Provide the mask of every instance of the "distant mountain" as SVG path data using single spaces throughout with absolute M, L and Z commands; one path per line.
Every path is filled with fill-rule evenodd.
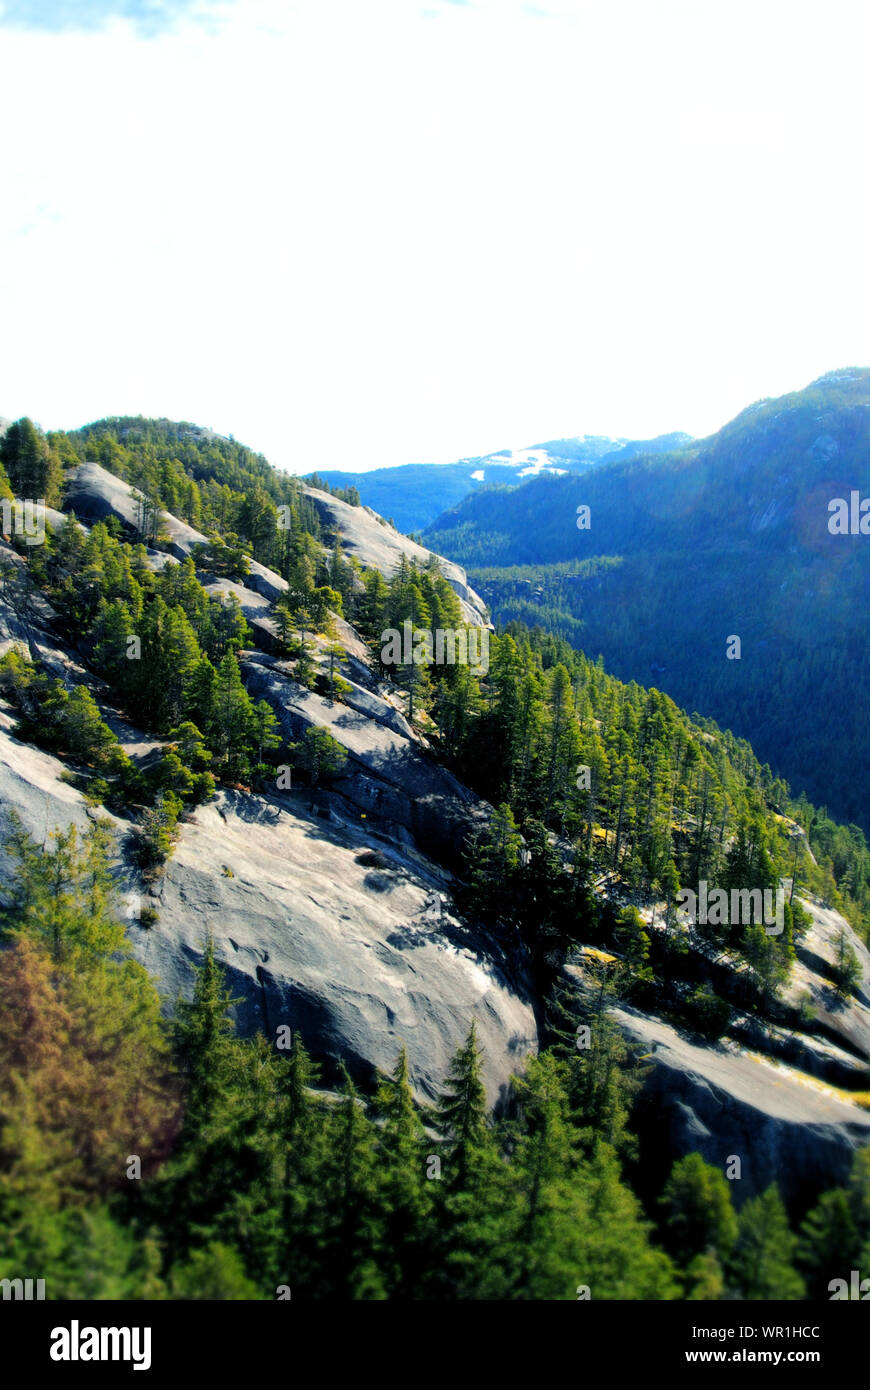
M 584 436 L 580 438 L 552 440 L 531 447 L 533 451 L 545 451 L 555 463 L 560 463 L 567 467 L 572 464 L 611 459 L 618 456 L 623 459 L 641 454 L 657 454 L 671 451 L 691 442 L 693 437 L 683 432 L 674 432 L 646 440 L 631 440 L 627 439 L 611 440 L 601 437 Z M 602 452 L 598 452 L 598 446 L 610 445 Z M 596 451 L 594 457 L 590 450 L 594 447 Z
M 850 369 L 825 375 L 802 391 L 752 405 L 716 435 L 655 456 L 648 450 L 607 459 L 581 476 L 540 476 L 517 488 L 483 488 L 438 519 L 426 532 L 426 544 L 464 565 L 496 618 L 541 622 L 593 656 L 602 653 L 608 668 L 624 679 L 655 684 L 688 709 L 699 709 L 751 740 L 758 754 L 812 799 L 825 800 L 837 815 L 870 825 L 870 801 L 861 775 L 870 751 L 870 658 L 866 638 L 870 577 L 870 534 L 831 534 L 831 500 L 870 497 L 870 369 Z M 741 638 L 741 659 L 726 657 L 726 638 Z M 578 506 L 589 506 L 589 529 L 578 529 Z
M 634 441 L 598 436 L 586 436 L 548 441 L 519 450 L 505 449 L 483 456 L 468 457 L 451 464 L 417 463 L 359 473 L 337 470 L 320 471 L 319 476 L 336 488 L 357 487 L 363 502 L 385 517 L 389 517 L 400 531 L 408 533 L 424 530 L 447 508 L 453 507 L 481 487 L 495 484 L 515 486 L 543 473 L 557 475 L 567 472 L 585 472 L 590 466 L 606 459 L 664 452 L 690 442 L 690 435 L 671 434 L 647 441 Z

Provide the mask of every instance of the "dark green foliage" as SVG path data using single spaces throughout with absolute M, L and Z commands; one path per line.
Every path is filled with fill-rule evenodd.
M 422 1290 L 431 1253 L 434 1214 L 426 1174 L 430 1149 L 410 1084 L 406 1050 L 402 1047 L 391 1077 L 382 1079 L 374 1099 L 373 1110 L 380 1123 L 380 1146 L 378 1194 L 381 1228 L 378 1244 L 378 1262 L 381 1268 L 385 1296 L 392 1298 L 412 1298 Z
M 423 1299 L 574 1300 L 584 1285 L 598 1299 L 747 1297 L 796 1298 L 804 1291 L 793 1264 L 796 1242 L 774 1189 L 746 1203 L 736 1222 L 723 1175 L 693 1155 L 676 1164 L 662 1198 L 664 1251 L 623 1176 L 610 1138 L 623 1138 L 622 1060 L 602 1034 L 592 1084 L 588 1056 L 543 1052 L 517 1080 L 510 1119 L 495 1121 L 488 1110 L 474 1023 L 454 1059 L 433 1116 L 420 1112 L 413 1098 L 405 1051 L 369 1102 L 346 1075 L 338 1103 L 313 1090 L 318 1077 L 296 1032 L 289 1047 L 235 1037 L 231 997 L 209 938 L 190 1001 L 178 1001 L 172 1031 L 177 1067 L 185 1088 L 184 1117 L 170 1157 L 149 1166 L 141 1183 L 125 1183 L 116 1156 L 128 1148 L 126 1137 L 131 1090 L 140 1096 L 136 1134 L 159 1133 L 174 1099 L 161 1057 L 159 1002 L 141 967 L 115 960 L 123 929 L 112 917 L 105 849 L 97 827 L 84 847 L 67 834 L 48 858 L 19 833 L 8 842 L 20 865 L 15 944 L 0 955 L 0 1273 L 33 1266 L 46 1271 L 50 1298 L 272 1299 L 288 1288 L 294 1300 Z M 814 1291 L 838 1275 L 870 1233 L 870 1157 L 861 1153 L 848 1191 L 827 1193 L 802 1228 L 800 1258 Z M 601 1035 L 607 1012 L 590 1001 L 588 1018 Z M 122 1027 L 126 1043 L 93 1048 Z M 97 1127 L 87 1106 L 100 1106 Z
M 248 575 L 250 566 L 248 558 L 238 544 L 228 544 L 221 538 L 217 538 L 209 543 L 194 547 L 192 558 L 197 567 L 219 578 L 227 578 L 231 580 L 242 580 Z
M 488 1145 L 486 1096 L 482 1080 L 481 1056 L 476 1034 L 476 1026 L 473 1020 L 466 1041 L 455 1056 L 436 1110 L 436 1124 L 444 1145 L 444 1162 L 448 1170 L 447 1187 L 460 1190 L 478 1182 L 482 1166 L 480 1160 Z
M 1 1096 L 0 1197 L 6 1151 L 16 1144 L 5 1217 L 12 1226 L 30 1200 L 28 1234 L 0 1247 L 68 1262 L 59 1288 L 107 1297 L 272 1298 L 280 1285 L 304 1299 L 574 1299 L 578 1283 L 600 1298 L 800 1297 L 794 1239 L 775 1189 L 746 1204 L 736 1225 L 726 1181 L 694 1155 L 677 1165 L 663 1195 L 660 1245 L 620 1167 L 637 1156 L 630 1107 L 643 1075 L 609 1009 L 618 999 L 651 1000 L 712 1041 L 727 1027 L 732 1006 L 696 978 L 700 945 L 744 956 L 744 1006 L 772 1010 L 806 919 L 797 902 L 786 907 L 783 938 L 770 938 L 759 921 L 684 929 L 675 914 L 679 886 L 774 887 L 786 873 L 836 902 L 867 903 L 870 861 L 860 829 L 839 827 L 804 801 L 791 806 L 786 785 L 739 739 L 679 710 L 666 693 L 618 682 L 556 635 L 515 623 L 491 641 L 489 670 L 474 676 L 467 665 L 382 663 L 438 757 L 495 807 L 467 847 L 463 907 L 487 929 L 504 964 L 548 998 L 541 1053 L 518 1079 L 504 1116 L 491 1113 L 474 1021 L 430 1114 L 415 1104 L 405 1051 L 372 1098 L 345 1072 L 340 1097 L 318 1094 L 316 1072 L 295 1029 L 291 1051 L 234 1036 L 231 998 L 209 939 L 191 1000 L 178 1002 L 172 1029 L 176 1066 L 186 1092 L 183 1123 L 141 1188 L 107 1198 L 88 1187 L 81 1220 L 60 1210 L 38 1168 L 69 1150 L 49 1098 L 77 1077 L 94 1006 L 73 983 L 53 1002 L 51 971 L 90 967 L 123 945 L 123 931 L 109 910 L 104 848 L 89 840 L 85 860 L 67 835 L 41 857 L 20 833 L 9 844 L 23 886 L 3 912 L 6 934 L 28 933 L 47 960 L 0 956 L 74 1043 L 61 1068 L 44 1033 L 45 1067 L 32 1103 L 16 1083 Z M 136 811 L 139 865 L 147 875 L 160 871 L 183 815 L 223 782 L 262 786 L 282 754 L 275 713 L 247 693 L 239 650 L 252 638 L 236 599 L 207 594 L 191 559 L 154 573 L 119 524 L 95 524 L 87 537 L 68 521 L 26 560 L 29 589 L 3 570 L 4 595 L 23 613 L 43 589 L 64 635 L 109 685 L 112 700 L 162 743 L 140 768 L 124 754 L 87 685 L 54 681 L 14 649 L 0 661 L 0 691 L 18 709 L 20 733 L 70 760 L 90 798 Z M 66 463 L 86 451 L 142 489 L 140 536 L 159 542 L 160 508 L 169 508 L 209 534 L 198 561 L 213 574 L 244 578 L 252 559 L 279 569 L 289 586 L 275 614 L 299 682 L 317 680 L 315 633 L 334 635 L 333 613 L 346 614 L 380 657 L 385 628 L 461 629 L 459 601 L 437 567 L 403 563 L 389 581 L 353 565 L 301 486 L 240 446 L 186 426 L 131 420 L 107 422 L 45 446 Z M 861 1251 L 870 1243 L 867 1186 L 858 1177 L 846 1194 L 827 1194 L 802 1229 L 801 1270 L 814 1289 L 822 1284 L 838 1247 Z M 159 1056 L 157 1006 L 138 969 L 116 978 L 107 968 L 98 1019 L 107 1038 L 116 1019 Z M 291 751 L 312 786 L 342 775 L 347 754 L 325 728 L 310 727 Z M 117 1101 L 135 1067 L 126 1043 L 113 1079 L 111 1047 L 100 1083 Z M 334 699 L 343 693 L 334 642 L 318 678 Z M 836 967 L 842 995 L 856 984 L 846 938 Z M 815 867 L 794 824 L 804 827 L 821 863 Z M 160 1077 L 154 1083 L 164 1112 L 172 1086 Z M 609 582 L 616 560 L 585 576 Z
M 828 1284 L 832 1278 L 848 1278 L 850 1270 L 857 1265 L 862 1253 L 862 1242 L 856 1215 L 854 1195 L 838 1187 L 823 1194 L 801 1226 L 799 1252 L 800 1264 L 807 1281 L 809 1295 L 814 1298 L 828 1297 Z
M 23 418 L 9 426 L 0 442 L 0 463 L 13 492 L 17 497 L 34 501 L 42 500 L 51 506 L 56 505 L 60 497 L 61 473 L 61 461 L 50 443 L 28 418 Z
M 731 1007 L 726 1000 L 721 999 L 707 986 L 699 986 L 690 993 L 685 1002 L 684 1010 L 687 1024 L 708 1041 L 717 1041 L 727 1029 L 732 1013 Z
M 213 937 L 209 936 L 206 941 L 203 961 L 197 973 L 193 996 L 190 1002 L 179 998 L 175 1013 L 175 1047 L 182 1071 L 188 1082 L 186 1122 L 189 1132 L 203 1128 L 213 1117 L 219 1100 L 223 1099 L 229 1082 L 232 1048 L 229 1040 L 234 1032 L 229 1010 L 234 1002 L 230 993 L 224 988 L 223 973 L 215 958 Z
M 660 1201 L 665 1217 L 665 1244 L 681 1268 L 688 1269 L 696 1258 L 711 1251 L 723 1265 L 728 1261 L 738 1236 L 738 1223 L 733 1208 L 729 1184 L 722 1172 L 704 1161 L 698 1154 L 691 1154 L 675 1164 Z
M 835 947 L 834 982 L 838 997 L 845 1000 L 853 995 L 862 978 L 862 969 L 856 953 L 849 943 L 844 929 L 840 928 Z
M 147 1219 L 165 1253 L 163 1276 L 173 1297 L 192 1286 L 184 1272 L 218 1244 L 240 1258 L 219 1297 L 273 1297 L 279 1284 L 291 1287 L 293 1298 L 574 1298 L 578 1279 L 587 1271 L 598 1297 L 670 1297 L 675 1292 L 670 1263 L 650 1242 L 651 1234 L 606 1145 L 586 1155 L 570 1109 L 564 1065 L 546 1056 L 531 1064 L 527 1079 L 518 1083 L 519 1122 L 495 1126 L 488 1112 L 474 1025 L 454 1059 L 434 1120 L 441 1139 L 432 1145 L 412 1096 L 404 1050 L 369 1106 L 345 1073 L 341 1102 L 326 1105 L 308 1089 L 315 1077 L 297 1034 L 288 1058 L 260 1041 L 242 1044 L 233 1038 L 228 1020 L 229 998 L 209 946 L 191 1003 L 181 1007 L 176 1035 L 181 1066 L 188 1079 L 187 1115 L 176 1154 L 150 1190 Z M 232 1293 L 252 1279 L 257 1292 Z
M 738 1235 L 730 1260 L 731 1276 L 739 1296 L 746 1299 L 786 1300 L 804 1297 L 805 1285 L 794 1266 L 798 1240 L 789 1228 L 786 1212 L 775 1186 L 771 1186 L 762 1194 L 747 1201 L 741 1210 L 738 1221 Z
M 330 780 L 341 775 L 347 760 L 347 755 L 343 747 L 329 733 L 326 729 L 316 726 L 310 726 L 305 731 L 301 740 L 291 746 L 291 751 L 297 764 L 303 769 L 313 787 L 323 780 Z
M 182 801 L 170 790 L 165 790 L 156 805 L 144 809 L 141 815 L 139 833 L 135 853 L 136 860 L 147 878 L 170 857 L 176 835 L 177 820 L 182 809 Z

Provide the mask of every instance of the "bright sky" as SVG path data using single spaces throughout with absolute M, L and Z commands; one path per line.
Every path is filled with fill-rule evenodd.
M 201 0 L 7 0 L 0 8 L 0 416 L 30 415 L 47 428 L 72 427 L 109 414 L 169 415 L 229 433 L 294 471 L 448 459 L 585 432 L 640 437 L 677 429 L 705 435 L 757 398 L 797 388 L 834 367 L 870 364 L 868 169 L 870 11 L 863 0 L 539 0 L 237 0 L 217 5 Z

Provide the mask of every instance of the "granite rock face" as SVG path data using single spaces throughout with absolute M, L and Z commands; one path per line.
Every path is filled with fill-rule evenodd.
M 855 1150 L 870 1142 L 870 1114 L 807 1076 L 736 1047 L 694 1045 L 660 1020 L 620 1008 L 616 1016 L 627 1034 L 651 1051 L 651 1069 L 639 1100 L 636 1116 L 640 1138 L 640 1166 L 650 1190 L 661 1188 L 673 1160 L 694 1151 L 725 1173 L 732 1159 L 740 1159 L 740 1181 L 733 1184 L 737 1204 L 777 1182 L 786 1201 L 801 1206 L 820 1190 L 846 1181 Z
M 237 1022 L 244 1033 L 262 1028 L 270 1035 L 281 1022 L 298 1029 L 332 1076 L 342 1058 L 361 1081 L 392 1067 L 400 1044 L 407 1046 L 412 1081 L 419 1096 L 432 1098 L 474 1017 L 486 1055 L 484 1080 L 494 1103 L 537 1040 L 534 1013 L 522 988 L 507 978 L 490 944 L 470 933 L 452 912 L 448 874 L 418 853 L 386 841 L 333 807 L 326 821 L 306 790 L 273 797 L 222 790 L 184 826 L 163 878 L 149 894 L 126 858 L 127 821 L 115 816 L 117 887 L 134 953 L 156 977 L 167 1002 L 192 990 L 194 968 L 210 931 L 238 1004 Z M 79 792 L 60 779 L 61 762 L 11 736 L 9 715 L 0 709 L 0 814 L 5 823 L 12 809 L 38 842 L 47 842 L 53 830 L 74 824 L 83 832 L 93 815 Z M 139 907 L 149 902 L 160 914 L 153 928 L 139 925 Z M 0 854 L 0 882 L 8 879 L 9 861 Z
M 242 662 L 243 679 L 251 697 L 269 702 L 288 742 L 298 740 L 309 726 L 325 728 L 348 754 L 344 772 L 331 783 L 335 793 L 389 833 L 408 832 L 402 837 L 439 863 L 458 869 L 468 837 L 488 816 L 487 808 L 455 777 L 435 761 L 411 732 L 403 716 L 394 707 L 370 691 L 357 690 L 353 705 L 333 702 L 296 683 L 276 662 L 252 652 Z
M 313 500 L 328 529 L 339 534 L 346 552 L 355 556 L 364 566 L 379 569 L 387 578 L 396 571 L 403 555 L 425 566 L 433 554 L 379 520 L 370 509 L 352 506 L 302 484 L 302 491 Z M 74 470 L 69 482 L 66 507 L 85 523 L 116 516 L 133 530 L 138 526 L 138 508 L 133 487 L 96 463 L 86 462 Z M 436 557 L 443 573 L 459 597 L 465 621 L 476 626 L 487 625 L 486 605 L 468 584 L 465 572 L 461 567 L 440 557 Z M 170 554 L 181 560 L 190 554 L 195 546 L 207 542 L 205 535 L 178 518 L 163 512 L 160 529 L 166 535 Z M 274 602 L 287 587 L 286 581 L 266 567 L 252 560 L 246 583 L 247 588 Z
M 773 1029 L 755 1045 L 743 1043 L 733 1031 L 716 1045 L 692 1040 L 657 1017 L 624 1007 L 614 1013 L 626 1036 L 642 1046 L 649 1069 L 640 1099 L 641 1164 L 651 1185 L 667 1176 L 666 1167 L 674 1158 L 695 1151 L 724 1172 L 729 1157 L 741 1158 L 741 1181 L 735 1188 L 737 1198 L 755 1194 L 777 1181 L 785 1198 L 799 1206 L 820 1189 L 846 1181 L 855 1149 L 870 1142 L 870 1112 L 857 1103 L 854 1096 L 870 1087 L 870 955 L 841 914 L 811 898 L 799 900 L 813 920 L 800 945 L 785 999 L 808 998 L 816 1013 L 811 1032 L 805 1038 L 783 1029 Z M 863 975 L 855 996 L 847 1002 L 836 1000 L 830 979 L 836 941 L 842 929 L 858 957 Z
M 438 764 L 369 668 L 367 649 L 348 625 L 338 621 L 350 689 L 343 704 L 334 703 L 295 683 L 288 665 L 262 649 L 245 654 L 240 665 L 251 696 L 271 701 L 288 742 L 313 725 L 329 729 L 349 754 L 345 774 L 327 789 L 300 787 L 272 794 L 225 789 L 182 824 L 176 849 L 155 886 L 143 884 L 130 858 L 132 822 L 110 815 L 116 842 L 114 866 L 121 911 L 136 955 L 153 972 L 168 1002 L 190 989 L 209 932 L 238 1002 L 237 1021 L 242 1031 L 296 1027 L 333 1081 L 341 1059 L 363 1083 L 392 1066 L 401 1043 L 407 1047 L 412 1084 L 420 1098 L 433 1098 L 474 1018 L 485 1054 L 485 1080 L 490 1101 L 496 1103 L 538 1038 L 527 983 L 510 972 L 497 944 L 470 930 L 453 911 L 451 863 L 488 808 Z M 72 824 L 83 832 L 97 813 L 63 777 L 64 762 L 14 737 L 14 712 L 0 700 L 0 823 L 7 827 L 12 812 L 41 844 Z M 0 603 L 0 654 L 16 645 L 69 685 L 86 682 L 128 754 L 143 763 L 159 749 L 159 740 L 133 727 L 107 702 L 108 689 L 53 632 L 51 607 L 38 596 L 18 610 L 11 585 Z M 113 513 L 136 523 L 128 488 L 103 470 L 86 464 L 70 506 L 91 521 Z M 203 576 L 210 594 L 238 598 L 260 647 L 270 647 L 274 631 L 269 598 L 253 588 Z M 11 862 L 0 852 L 0 893 L 9 882 Z M 153 927 L 139 922 L 145 904 L 158 910 Z M 13 550 L 3 545 L 4 558 L 16 561 Z
M 389 578 L 397 569 L 403 556 L 425 567 L 434 554 L 382 522 L 370 508 L 352 506 L 336 498 L 302 484 L 303 490 L 312 500 L 329 527 L 340 532 L 343 545 L 348 554 L 355 556 L 364 567 L 376 568 Z M 442 572 L 460 599 L 464 621 L 475 626 L 488 625 L 486 605 L 468 584 L 466 574 L 462 567 L 440 556 L 435 556 Z
M 136 952 L 171 992 L 191 987 L 191 962 L 200 954 L 205 931 L 213 933 L 232 988 L 244 997 L 239 1020 L 246 1032 L 259 1027 L 273 1037 L 279 1023 L 300 1029 L 307 1044 L 328 1064 L 342 1058 L 361 1079 L 392 1066 L 400 1044 L 407 1046 L 412 1081 L 419 1095 L 432 1098 L 474 1017 L 485 1053 L 487 1093 L 495 1101 L 537 1039 L 531 1006 L 503 974 L 482 941 L 468 934 L 451 913 L 446 881 L 432 865 L 369 833 L 334 810 L 327 823 L 310 813 L 306 793 L 273 800 L 230 791 L 196 812 L 196 825 L 187 826 L 159 888 L 157 929 L 132 931 Z

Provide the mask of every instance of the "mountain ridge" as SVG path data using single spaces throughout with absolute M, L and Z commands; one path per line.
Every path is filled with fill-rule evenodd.
M 448 506 L 454 505 L 479 487 L 492 484 L 519 485 L 526 477 L 546 473 L 581 472 L 612 457 L 631 457 L 640 452 L 658 452 L 690 440 L 690 436 L 677 433 L 643 441 L 586 435 L 534 444 L 519 450 L 507 449 L 481 456 L 468 456 L 453 463 L 433 464 L 416 463 L 358 473 L 336 469 L 319 470 L 318 476 L 333 487 L 354 488 L 380 513 L 392 517 L 399 529 L 409 533 L 424 529 Z
M 830 533 L 832 499 L 870 495 L 870 369 L 828 373 L 800 391 L 754 403 L 716 434 L 668 454 L 602 462 L 583 477 L 536 478 L 516 490 L 479 491 L 439 518 L 425 533 L 426 542 L 467 566 L 497 618 L 544 622 L 585 650 L 600 653 L 619 677 L 657 684 L 686 708 L 702 709 L 753 742 L 761 756 L 811 798 L 868 827 L 870 812 L 851 772 L 868 755 L 863 730 L 870 716 L 863 693 L 870 675 L 861 633 L 870 567 L 862 538 Z M 834 735 L 829 741 L 822 692 L 827 687 L 834 710 Z M 741 659 L 726 659 L 726 638 L 741 637 Z M 579 506 L 591 507 L 589 530 L 576 529 Z M 843 717 L 854 707 L 854 724 Z

